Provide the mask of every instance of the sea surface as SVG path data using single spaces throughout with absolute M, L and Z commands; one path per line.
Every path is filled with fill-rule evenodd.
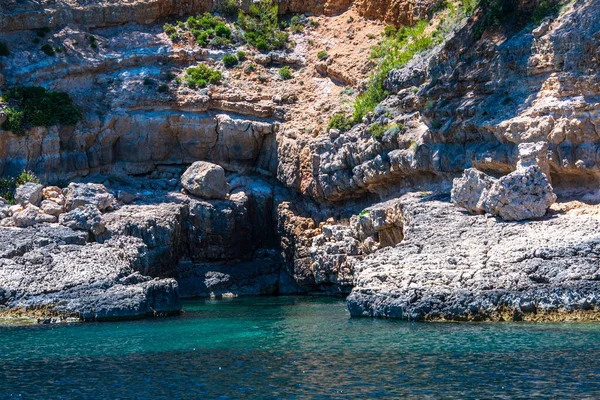
M 600 324 L 464 323 L 422 323 L 350 318 L 343 300 L 303 297 L 262 297 L 241 299 L 187 301 L 182 316 L 125 322 L 22 326 L 0 326 L 0 398 L 153 399 L 233 399 L 237 398 L 294 399 L 414 398 L 482 399 L 549 398 L 600 399 Z

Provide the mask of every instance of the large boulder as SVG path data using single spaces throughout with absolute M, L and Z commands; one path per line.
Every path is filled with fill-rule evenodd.
M 454 205 L 465 209 L 474 214 L 490 213 L 507 221 L 517 221 L 543 217 L 550 206 L 556 201 L 556 196 L 546 176 L 538 165 L 533 165 L 524 168 L 520 168 L 513 172 L 499 179 L 495 179 L 473 168 L 465 170 L 462 177 L 454 179 L 451 195 L 451 199 Z
M 69 212 L 59 216 L 59 223 L 73 230 L 82 230 L 87 231 L 96 236 L 101 234 L 105 231 L 105 226 L 100 212 L 96 206 L 88 204 L 80 208 L 77 208 Z
M 540 167 L 535 165 L 525 168 L 519 169 L 501 178 L 493 184 L 487 193 L 483 202 L 484 209 L 491 214 L 499 216 L 503 219 L 508 221 L 513 220 L 517 221 L 522 220 L 543 217 L 546 213 L 547 209 L 556 201 L 556 196 L 546 176 L 542 171 Z
M 42 190 L 43 192 L 43 185 L 35 183 L 30 182 L 20 186 L 16 189 L 15 198 L 16 202 L 24 206 L 30 204 L 37 206 L 41 201 L 43 197 Z
M 70 211 L 88 204 L 94 205 L 101 211 L 103 211 L 113 204 L 115 200 L 113 195 L 109 193 L 105 186 L 101 184 L 85 183 L 70 183 L 68 187 L 64 191 L 66 209 Z
M 485 211 L 482 204 L 486 193 L 497 180 L 474 168 L 470 168 L 465 170 L 462 177 L 454 178 L 451 194 L 451 200 L 454 205 L 465 209 L 471 213 L 476 214 L 483 214 Z
M 51 215 L 46 214 L 39 208 L 29 203 L 23 210 L 14 214 L 12 218 L 13 218 L 15 226 L 24 228 L 32 226 L 38 223 L 51 223 L 56 222 L 56 217 Z
M 208 199 L 224 199 L 229 191 L 229 186 L 225 177 L 225 172 L 223 168 L 217 165 L 207 162 L 199 161 L 192 164 L 184 173 L 181 178 L 181 184 L 188 192 L 196 196 Z

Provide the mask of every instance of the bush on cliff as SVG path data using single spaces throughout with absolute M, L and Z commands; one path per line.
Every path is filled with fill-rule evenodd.
M 352 128 L 353 124 L 352 119 L 348 117 L 343 113 L 340 112 L 333 115 L 329 121 L 327 127 L 327 133 L 332 129 L 336 129 L 342 132 L 346 131 Z
M 213 69 L 204 64 L 201 64 L 197 67 L 191 67 L 187 69 L 184 76 L 187 84 L 190 88 L 194 89 L 198 87 L 203 88 L 210 84 L 216 84 L 220 82 L 222 78 L 222 73 L 219 71 Z
M 273 0 L 261 0 L 260 2 L 251 4 L 248 13 L 240 11 L 238 17 L 238 22 L 240 26 L 245 32 L 245 40 L 261 51 L 267 51 L 285 48 L 288 38 L 288 34 L 279 28 L 278 5 L 273 3 Z
M 18 135 L 24 134 L 27 129 L 37 126 L 41 126 L 48 127 L 59 124 L 66 125 L 73 125 L 81 119 L 82 115 L 79 109 L 74 105 L 72 100 L 67 93 L 59 92 L 49 91 L 42 87 L 16 87 L 6 91 L 2 98 L 9 106 L 4 110 L 7 116 L 7 119 L 2 126 L 3 129 L 10 131 Z

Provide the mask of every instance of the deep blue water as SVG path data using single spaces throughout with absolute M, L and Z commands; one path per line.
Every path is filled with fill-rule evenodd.
M 350 318 L 342 300 L 294 297 L 274 297 L 186 302 L 183 316 L 127 322 L 78 324 L 55 326 L 0 327 L 0 398 L 173 398 L 229 399 L 234 398 L 459 398 L 463 399 L 478 398 L 600 398 L 600 324 L 456 323 L 420 323 Z

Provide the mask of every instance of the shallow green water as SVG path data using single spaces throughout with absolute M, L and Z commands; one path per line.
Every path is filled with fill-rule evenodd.
M 55 326 L 0 327 L 0 398 L 224 398 L 579 398 L 600 398 L 600 324 L 494 324 L 414 323 L 350 318 L 342 300 L 294 297 L 275 297 L 189 302 L 184 304 L 185 314 L 177 317 L 117 323 L 80 324 Z

